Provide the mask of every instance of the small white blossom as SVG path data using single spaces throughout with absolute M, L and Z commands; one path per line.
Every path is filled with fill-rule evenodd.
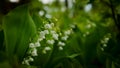
M 107 38 L 104 39 L 105 43 L 108 43 L 109 39 L 110 38 L 105 37 Z
M 60 41 L 58 43 L 59 46 L 65 46 L 65 43 Z
M 29 46 L 30 48 L 34 48 L 35 47 L 34 43 L 30 43 Z
M 68 30 L 63 33 L 66 35 L 70 35 L 71 34 L 71 30 Z
M 51 26 L 54 27 L 54 23 L 51 23 Z
M 57 33 L 53 30 L 51 30 L 50 32 L 51 34 L 55 34 Z
M 51 48 L 47 46 L 47 48 L 46 46 L 42 52 L 45 54 L 48 52 L 45 52 L 51 50 Z
M 42 31 L 40 33 L 40 38 L 45 39 L 45 33 L 46 32 Z
M 45 35 L 46 34 L 49 34 L 49 31 L 48 30 L 44 30 Z
M 31 53 L 32 56 L 38 56 L 37 51 L 37 49 L 35 47 Z
M 47 43 L 52 45 L 56 42 L 54 40 L 47 40 Z
M 28 58 L 29 61 L 34 61 L 34 59 L 33 58 L 29 56 L 29 60 Z
M 107 44 L 103 44 L 103 47 L 107 47 Z
M 18 0 L 8 0 L 13 3 L 18 3 L 20 1 Z
M 104 51 L 104 48 L 101 48 L 102 51 Z
M 106 42 L 103 40 L 101 40 L 101 43 L 104 44 Z
M 53 17 L 49 14 L 46 14 L 45 17 L 50 19 L 51 18 Z
M 59 50 L 63 50 L 63 47 L 61 46 L 59 46 Z
M 46 13 L 43 11 L 39 11 L 39 15 L 42 16 Z
M 73 24 L 70 25 L 71 28 L 75 28 L 75 25 Z
M 53 34 L 52 37 L 56 40 L 58 40 L 58 36 L 60 35 L 57 34 Z
M 92 27 L 91 24 L 89 24 L 85 27 L 89 29 Z
M 44 27 L 46 29 L 51 29 L 53 27 L 49 24 L 45 24 Z
M 40 45 L 39 41 L 35 43 L 35 47 L 40 47 Z
M 23 64 L 30 65 L 29 62 L 30 61 L 24 58 L 23 62 L 21 63 Z
M 43 38 L 38 38 L 38 40 L 39 42 L 43 40 Z
M 85 13 L 86 12 L 89 12 L 92 8 L 92 4 L 87 4 L 84 8 Z
M 66 36 L 61 37 L 62 40 L 66 41 L 68 38 L 67 34 Z
M 47 48 L 46 46 L 44 50 L 48 51 L 52 49 L 51 48 L 47 46 Z

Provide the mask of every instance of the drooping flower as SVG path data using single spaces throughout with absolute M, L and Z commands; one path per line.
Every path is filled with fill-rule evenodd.
M 38 41 L 37 42 L 36 41 L 34 45 L 36 46 L 34 47 L 40 47 L 41 46 L 39 41 Z
M 45 39 L 45 33 L 46 32 L 42 31 L 40 33 L 40 38 Z
M 63 47 L 61 46 L 59 46 L 59 50 L 63 50 Z
M 28 58 L 29 61 L 34 61 L 34 60 L 30 55 Z
M 47 40 L 47 43 L 51 45 L 52 45 L 56 42 L 53 40 Z
M 48 46 L 43 49 L 47 51 L 51 50 L 52 49 Z
M 44 27 L 46 29 L 52 29 L 52 26 L 49 24 L 45 24 Z
M 68 30 L 63 33 L 66 35 L 70 35 L 71 34 L 71 30 Z
M 45 35 L 46 34 L 49 34 L 49 31 L 48 30 L 44 30 Z
M 60 41 L 58 43 L 59 46 L 65 46 L 65 43 Z
M 46 52 L 51 50 L 52 49 L 48 46 L 44 48 L 42 52 L 45 54 L 48 53 Z
M 31 51 L 31 55 L 34 56 L 38 56 L 37 51 L 37 49 L 35 48 Z
M 30 65 L 29 62 L 29 60 L 25 58 L 24 59 L 22 63 L 22 64 L 29 65 Z
M 58 34 L 54 34 L 52 35 L 53 39 L 58 40 L 58 36 L 60 36 Z
M 68 38 L 67 34 L 66 36 L 61 37 L 61 41 L 62 40 L 66 41 Z
M 34 48 L 35 47 L 34 43 L 30 43 L 29 46 L 30 48 Z

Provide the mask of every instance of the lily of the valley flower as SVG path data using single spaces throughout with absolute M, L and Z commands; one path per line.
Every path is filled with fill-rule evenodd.
M 59 46 L 65 46 L 65 43 L 60 41 L 58 43 Z
M 60 36 L 58 34 L 54 34 L 52 35 L 53 39 L 58 40 L 58 36 Z
M 38 56 L 37 51 L 37 49 L 35 48 L 31 51 L 31 55 L 34 56 Z
M 56 42 L 53 40 L 47 40 L 47 43 L 51 45 L 52 45 Z
M 52 29 L 52 28 L 51 24 L 45 24 L 44 27 L 46 29 Z
M 62 40 L 66 41 L 68 38 L 67 34 L 66 36 L 61 37 L 61 41 Z

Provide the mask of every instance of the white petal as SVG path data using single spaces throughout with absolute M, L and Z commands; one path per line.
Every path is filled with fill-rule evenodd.
M 59 50 L 63 50 L 63 47 L 61 46 L 60 45 Z
M 40 32 L 40 37 L 41 39 L 45 39 L 45 32 L 43 31 Z
M 57 33 L 53 30 L 51 30 L 50 32 L 51 34 L 55 34 Z
M 44 51 L 45 50 L 48 51 L 52 49 L 49 47 L 45 47 Z
M 29 57 L 29 61 L 33 61 L 35 60 L 31 57 Z
M 18 3 L 20 1 L 18 0 L 8 0 L 13 3 Z
M 46 34 L 49 34 L 49 31 L 48 30 L 44 30 L 45 35 Z
M 34 48 L 35 47 L 34 43 L 30 43 L 29 46 L 30 48 Z
M 68 30 L 63 33 L 66 35 L 70 35 L 71 34 L 71 30 Z
M 38 56 L 37 51 L 37 49 L 35 47 L 31 53 L 32 56 Z
M 57 34 L 53 34 L 52 37 L 56 40 L 58 40 L 58 36 L 60 35 Z
M 53 40 L 47 40 L 47 43 L 51 45 L 52 45 L 56 42 Z
M 45 24 L 44 27 L 46 29 L 51 29 L 52 28 L 50 24 Z
M 40 47 L 40 43 L 38 42 L 36 42 L 35 45 L 35 47 Z
M 67 34 L 66 36 L 61 37 L 62 40 L 66 41 L 68 38 Z
M 58 43 L 59 46 L 65 46 L 65 43 L 60 41 Z
M 103 47 L 107 47 L 107 44 L 103 44 Z

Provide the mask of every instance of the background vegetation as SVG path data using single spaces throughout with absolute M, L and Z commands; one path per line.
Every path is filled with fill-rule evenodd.
M 17 2 L 13 2 L 8 0 L 0 0 L 0 68 L 120 68 L 120 14 L 120 0 L 47 0 L 50 2 L 45 2 L 45 0 L 21 0 Z M 44 31 L 45 33 L 42 32 Z

